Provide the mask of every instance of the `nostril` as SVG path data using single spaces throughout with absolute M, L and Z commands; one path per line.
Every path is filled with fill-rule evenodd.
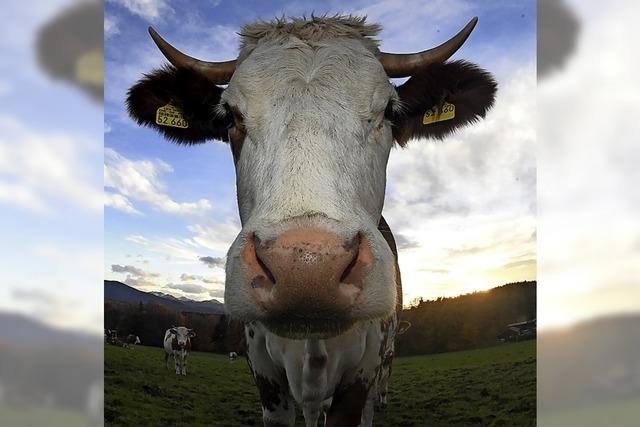
M 340 278 L 340 283 L 345 283 L 347 279 L 351 274 L 353 270 L 357 263 L 359 255 L 360 249 L 358 244 L 358 248 L 351 261 L 347 266 Z M 357 237 L 359 243 L 360 238 L 359 234 Z
M 275 279 L 272 273 L 269 269 L 256 251 L 256 254 L 255 254 L 257 262 L 260 267 L 268 280 L 273 284 L 275 284 Z
M 246 279 L 248 284 L 253 288 L 267 288 L 275 283 L 274 275 L 259 256 L 258 246 L 262 244 L 255 234 L 249 234 L 246 238 L 244 246 L 241 253 L 241 260 L 247 270 L 247 275 Z
M 360 233 L 357 236 L 357 251 L 341 276 L 340 282 L 344 284 L 351 284 L 361 289 L 363 288 L 366 280 L 366 278 L 374 263 L 374 257 L 367 238 Z

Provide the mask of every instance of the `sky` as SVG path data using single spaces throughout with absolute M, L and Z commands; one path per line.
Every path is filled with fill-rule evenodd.
M 383 213 L 399 243 L 405 305 L 419 298 L 429 299 L 483 290 L 514 281 L 535 280 L 535 30 L 535 2 L 430 1 L 417 8 L 414 1 L 342 2 L 297 1 L 285 2 L 156 1 L 108 0 L 105 9 L 105 278 L 118 280 L 145 291 L 158 291 L 200 300 L 222 299 L 224 286 L 224 256 L 240 228 L 235 197 L 235 178 L 230 149 L 227 145 L 216 141 L 190 148 L 170 144 L 150 129 L 138 127 L 127 115 L 124 105 L 126 90 L 145 73 L 164 64 L 164 59 L 146 33 L 150 24 L 170 42 L 188 54 L 206 60 L 228 60 L 236 57 L 238 46 L 237 32 L 243 23 L 277 17 L 330 13 L 362 14 L 384 26 L 380 37 L 384 51 L 406 52 L 422 50 L 445 41 L 477 14 L 480 21 L 469 40 L 454 58 L 466 58 L 493 72 L 500 84 L 495 107 L 482 122 L 441 142 L 415 141 L 406 149 L 393 149 L 389 160 L 387 196 Z

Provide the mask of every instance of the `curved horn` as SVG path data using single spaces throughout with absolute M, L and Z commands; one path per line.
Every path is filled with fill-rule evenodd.
M 470 21 L 461 31 L 449 40 L 438 46 L 421 52 L 408 54 L 398 54 L 381 52 L 380 56 L 380 60 L 388 76 L 392 78 L 408 77 L 427 66 L 434 63 L 442 63 L 452 56 L 463 44 L 467 39 L 477 23 L 478 18 L 474 17 Z
M 236 60 L 221 62 L 212 62 L 202 61 L 182 53 L 166 41 L 150 26 L 148 31 L 156 45 L 171 64 L 178 68 L 191 68 L 203 75 L 216 84 L 227 84 L 231 78 L 235 70 Z

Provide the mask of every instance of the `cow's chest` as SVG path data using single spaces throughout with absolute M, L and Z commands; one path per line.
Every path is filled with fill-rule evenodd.
M 383 361 L 383 353 L 380 346 L 384 344 L 387 332 L 380 321 L 371 321 L 358 330 L 354 330 L 333 338 L 320 340 L 315 339 L 295 340 L 280 337 L 270 332 L 257 322 L 249 326 L 254 335 L 250 345 L 263 346 L 262 350 L 255 348 L 250 352 L 251 362 L 254 367 L 258 366 L 271 365 L 285 374 L 287 385 L 292 396 L 298 403 L 311 402 L 320 402 L 332 397 L 337 389 L 342 385 L 358 381 L 372 385 Z M 266 360 L 252 360 L 258 357 Z

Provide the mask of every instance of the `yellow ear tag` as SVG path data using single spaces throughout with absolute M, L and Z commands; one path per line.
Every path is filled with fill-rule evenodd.
M 436 106 L 425 112 L 422 123 L 426 125 L 434 123 L 453 119 L 455 116 L 455 105 L 445 102 L 442 106 L 441 110 Z
M 159 108 L 156 113 L 156 124 L 163 126 L 167 126 L 188 129 L 188 123 L 186 119 L 182 116 L 182 112 L 176 107 L 170 104 L 168 104 Z

